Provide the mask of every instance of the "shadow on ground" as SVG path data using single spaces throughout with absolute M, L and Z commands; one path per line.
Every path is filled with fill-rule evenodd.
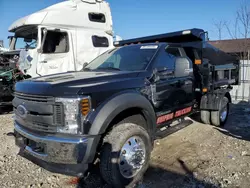
M 199 180 L 195 178 L 192 171 L 190 171 L 183 161 L 179 160 L 178 160 L 183 169 L 186 173 L 187 174 L 181 174 L 164 169 L 154 166 L 150 166 L 145 175 L 142 182 L 140 182 L 136 185 L 133 187 L 138 188 L 168 188 L 172 187 L 179 188 L 184 188 L 182 187 L 189 188 L 197 187 L 204 188 L 215 188 L 220 186 L 216 185 L 210 182 L 209 183 L 210 179 L 206 180 Z M 77 188 L 114 188 L 110 186 L 104 183 L 105 182 L 101 179 L 98 167 L 96 167 L 94 172 L 91 173 L 88 178 L 80 180 L 77 186 Z
M 10 104 L 10 106 L 4 106 L 0 107 L 0 115 L 8 114 L 13 112 L 13 108 Z
M 241 101 L 237 103 L 230 104 L 230 111 L 227 122 L 226 123 L 223 127 L 215 127 L 213 128 L 224 134 L 235 138 L 244 140 L 249 141 L 250 141 L 250 103 L 245 101 Z M 198 122 L 200 122 L 202 123 L 200 119 L 200 115 L 201 114 L 197 113 L 191 116 L 192 119 Z
M 248 102 L 242 101 L 236 104 L 231 104 L 231 108 L 228 119 L 225 125 L 222 127 L 221 128 L 215 127 L 218 131 L 228 136 L 247 141 L 250 141 L 250 103 Z

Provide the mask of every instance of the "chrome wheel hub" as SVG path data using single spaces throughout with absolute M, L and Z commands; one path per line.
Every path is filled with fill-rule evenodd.
M 122 175 L 126 178 L 131 178 L 135 176 L 141 169 L 143 166 L 145 162 L 146 150 L 145 145 L 143 141 L 140 137 L 136 136 L 135 136 L 128 139 L 123 146 L 120 153 L 119 168 Z
M 226 120 L 228 113 L 228 99 L 224 97 L 222 105 L 223 105 L 223 107 L 220 114 L 220 118 L 221 122 L 224 122 Z
M 222 111 L 220 116 L 221 122 L 224 122 L 226 119 L 228 111 L 227 112 L 227 107 L 228 106 L 224 107 Z

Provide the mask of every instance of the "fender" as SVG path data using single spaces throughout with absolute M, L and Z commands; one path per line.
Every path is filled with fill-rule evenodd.
M 153 142 L 155 137 L 156 127 L 156 116 L 153 108 L 150 102 L 143 96 L 141 94 L 134 91 L 129 91 L 131 92 L 120 93 L 110 98 L 96 109 L 93 114 L 92 112 L 89 118 L 88 116 L 88 122 L 89 131 L 85 134 L 92 135 L 96 135 L 91 139 L 90 139 L 87 145 L 86 155 L 83 160 L 84 163 L 92 163 L 95 157 L 95 152 L 98 147 L 101 137 L 101 135 L 105 133 L 108 127 L 111 122 L 118 114 L 127 109 L 135 107 L 142 109 L 143 113 L 147 120 L 147 125 L 146 129 L 150 134 Z
M 222 99 L 226 96 L 229 100 L 229 104 L 230 103 L 232 102 L 230 93 L 228 92 L 231 90 L 227 89 L 218 89 L 220 90 L 215 90 L 214 93 L 209 93 L 205 95 L 201 98 L 200 109 L 203 110 L 219 110 L 220 108 Z
M 150 133 L 154 133 L 156 126 L 156 119 L 154 110 L 151 104 L 148 99 L 147 99 L 139 93 L 135 92 L 131 92 L 127 93 L 123 93 L 119 94 L 107 101 L 98 108 L 96 110 L 93 117 L 92 114 L 89 120 L 92 124 L 89 131 L 88 135 L 97 135 L 104 134 L 106 130 L 111 122 L 118 114 L 127 109 L 135 107 L 140 108 L 141 108 L 146 118 L 148 123 L 147 124 L 146 130 Z

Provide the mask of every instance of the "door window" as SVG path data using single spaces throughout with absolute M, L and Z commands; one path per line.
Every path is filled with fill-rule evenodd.
M 169 55 L 170 56 L 173 58 L 180 57 L 181 57 L 180 49 L 175 47 L 168 47 L 167 46 L 166 51 Z
M 46 37 L 43 47 L 43 53 L 65 53 L 69 52 L 69 41 L 67 32 L 49 31 L 48 30 Z
M 93 36 L 92 37 L 93 46 L 95 47 L 109 47 L 109 43 L 108 38 L 104 37 L 96 36 L 97 35 Z
M 159 55 L 157 58 L 156 63 L 157 61 L 156 66 L 156 68 L 164 67 L 168 69 L 169 70 L 174 70 L 175 66 L 176 57 L 180 57 L 181 55 L 179 48 L 169 47 L 167 48 L 161 53 Z
M 105 15 L 101 13 L 89 13 L 89 20 L 93 22 L 105 23 L 106 21 Z

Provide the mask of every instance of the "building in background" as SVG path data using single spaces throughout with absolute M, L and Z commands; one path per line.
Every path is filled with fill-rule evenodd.
M 237 101 L 242 100 L 246 101 L 250 101 L 250 63 L 249 58 L 250 60 L 250 38 L 246 38 L 248 39 L 237 39 L 225 40 L 209 41 L 210 44 L 230 54 L 236 56 L 239 60 L 240 58 L 241 70 L 241 85 L 239 86 L 234 86 L 234 88 L 231 92 L 232 98 L 232 100 Z

